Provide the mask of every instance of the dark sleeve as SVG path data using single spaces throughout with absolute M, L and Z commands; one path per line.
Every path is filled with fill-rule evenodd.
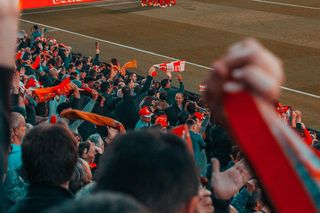
M 231 205 L 232 206 L 239 212 L 244 212 L 245 208 L 250 196 L 250 192 L 245 188 L 243 188 L 239 193 L 234 196 L 232 200 Z
M 27 114 L 26 122 L 32 124 L 32 125 L 36 125 L 36 113 L 35 106 L 32 104 L 30 103 L 26 105 L 26 116 Z
M 53 86 L 53 83 L 49 76 L 46 74 L 45 75 L 40 77 L 40 81 L 43 85 L 45 87 L 49 87 Z
M 82 110 L 82 106 L 81 99 L 75 98 L 73 98 L 71 102 L 72 109 Z
M 99 65 L 100 61 L 99 63 L 99 58 L 100 54 L 96 54 L 93 60 L 93 65 Z
M 140 94 L 143 93 L 147 92 L 151 85 L 153 78 L 153 77 L 148 75 L 147 79 L 143 86 L 143 87 L 140 92 Z
M 178 92 L 184 93 L 184 91 L 185 91 L 183 82 L 180 82 L 180 83 L 179 87 Z
M 19 95 L 20 94 L 11 94 L 11 106 L 15 106 L 18 105 Z

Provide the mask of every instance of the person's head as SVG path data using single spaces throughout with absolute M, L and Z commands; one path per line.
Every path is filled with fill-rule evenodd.
M 56 68 L 51 68 L 49 71 L 49 76 L 55 79 L 58 79 L 58 72 Z
M 90 88 L 94 89 L 94 87 L 96 79 L 91 76 L 88 76 L 84 78 L 84 84 L 85 82 L 88 86 Z
M 188 101 L 185 106 L 187 112 L 191 115 L 193 115 L 197 110 L 197 105 L 196 103 L 192 101 Z
M 115 66 L 119 67 L 120 65 L 119 61 L 117 60 L 119 59 L 113 58 L 110 60 L 112 65 Z
M 114 142 L 108 148 L 104 154 L 104 158 L 101 162 L 97 186 L 97 190 L 102 191 L 109 190 L 129 194 L 148 207 L 153 212 L 168 212 L 172 213 L 185 212 L 193 212 L 197 199 L 194 197 L 197 195 L 199 183 L 195 166 L 191 154 L 183 141 L 176 136 L 148 130 L 142 130 L 138 132 L 129 132 L 116 138 Z
M 151 121 L 151 119 L 153 115 L 152 111 L 150 110 L 148 106 L 146 106 L 142 107 L 139 111 L 139 115 L 141 120 L 147 123 L 150 123 Z
M 191 117 L 192 119 L 196 121 L 197 124 L 199 129 L 200 129 L 205 118 L 204 114 L 199 112 L 196 112 L 192 114 Z
M 195 132 L 199 131 L 198 130 L 198 127 L 196 121 L 192 119 L 188 119 L 187 121 L 186 119 L 186 125 L 187 125 L 189 130 Z
M 104 93 L 111 94 L 113 89 L 113 86 L 111 82 L 104 82 L 102 83 L 100 89 L 101 87 L 101 92 Z
M 70 63 L 68 70 L 69 73 L 75 73 L 76 72 L 76 68 L 75 65 L 71 64 Z
M 78 158 L 75 169 L 74 170 L 73 175 L 70 181 L 69 186 L 70 192 L 71 190 L 74 194 L 84 186 L 92 181 L 92 175 L 89 164 L 84 160 L 82 158 Z
M 249 198 L 246 204 L 246 209 L 253 211 L 253 210 L 259 212 L 261 211 L 264 205 L 263 198 L 262 199 L 262 194 L 261 190 L 255 190 Z
M 81 60 L 77 60 L 75 63 L 75 66 L 78 71 L 81 71 L 83 67 L 83 64 Z
M 41 124 L 30 130 L 24 137 L 22 147 L 22 156 L 23 164 L 27 177 L 31 184 L 36 184 L 45 183 L 67 187 L 68 182 L 72 176 L 77 160 L 77 148 L 75 139 L 71 131 L 64 125 L 58 124 L 59 125 Z
M 87 140 L 88 140 L 95 144 L 95 145 L 100 151 L 102 154 L 104 151 L 104 143 L 102 137 L 101 138 L 100 134 L 96 133 L 91 135 L 90 135 Z
M 177 93 L 175 96 L 175 101 L 178 106 L 182 105 L 184 100 L 184 97 L 182 93 Z
M 95 157 L 95 147 L 94 143 L 93 143 L 89 141 L 84 141 L 86 142 L 81 142 L 78 147 L 78 151 L 79 157 L 80 157 L 85 160 L 89 163 L 93 162 L 93 161 Z
M 130 80 L 131 78 L 133 82 L 136 83 L 137 81 L 137 74 L 135 73 L 130 73 L 129 76 Z
M 134 81 L 130 78 L 128 78 L 125 82 L 126 86 L 128 86 L 132 91 L 134 89 L 135 85 Z
M 131 197 L 127 195 L 122 194 L 113 192 L 105 192 L 93 194 L 88 197 L 85 197 L 78 200 L 74 200 L 67 202 L 48 211 L 47 213 L 90 213 L 97 212 L 120 213 L 149 213 L 149 211 L 140 203 Z
M 167 101 L 168 93 L 165 91 L 161 91 L 159 97 L 160 101 L 161 100 Z
M 171 88 L 171 83 L 169 79 L 163 79 L 161 82 L 161 87 L 164 88 Z
M 131 90 L 128 86 L 124 86 L 121 90 L 123 97 L 129 97 L 131 94 Z
M 38 31 L 39 28 L 38 25 L 34 25 L 33 28 L 34 31 Z
M 16 112 L 12 112 L 11 115 L 11 123 L 10 121 L 11 127 L 11 135 L 12 143 L 15 143 L 20 144 L 26 132 L 26 126 L 25 119 L 21 114 Z

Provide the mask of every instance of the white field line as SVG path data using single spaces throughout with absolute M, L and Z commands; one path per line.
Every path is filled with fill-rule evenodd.
M 292 4 L 286 3 L 278 2 L 263 0 L 251 0 L 251 1 L 263 3 L 270 4 L 280 5 L 285 6 L 292 7 L 301 8 L 315 10 L 320 10 L 320 8 L 318 7 L 307 6 L 301 5 Z
M 113 3 L 109 3 L 94 5 L 82 6 L 78 7 L 64 8 L 49 10 L 40 11 L 30 12 L 22 13 L 22 15 L 28 15 L 37 14 L 48 13 L 64 11 L 78 10 L 90 8 L 95 8 L 111 6 L 121 5 L 130 4 L 134 4 L 138 2 L 136 1 L 128 1 L 126 2 Z
M 53 29 L 63 32 L 71 34 L 89 39 L 101 42 L 128 49 L 147 54 L 152 55 L 171 60 L 179 60 L 179 59 L 172 57 L 163 55 L 153 52 L 133 47 L 121 44 L 106 40 L 86 35 L 59 28 L 31 21 L 23 19 L 19 19 L 19 20 L 27 23 L 34 24 Z M 280 87 L 284 90 L 315 98 L 320 99 L 320 96 L 318 95 L 313 94 L 294 89 L 286 87 Z M 211 68 L 206 66 L 186 61 L 186 64 L 205 69 L 210 70 Z
M 47 33 L 51 32 L 55 32 L 60 30 L 54 29 L 50 29 L 46 31 L 48 32 Z

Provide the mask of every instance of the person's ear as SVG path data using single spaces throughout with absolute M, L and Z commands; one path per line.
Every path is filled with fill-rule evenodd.
M 199 197 L 197 196 L 193 196 L 188 202 L 185 207 L 185 211 L 184 209 L 183 213 L 194 213 L 197 206 L 199 202 Z
M 14 129 L 13 130 L 13 134 L 16 136 L 18 136 L 19 130 L 20 129 L 16 128 Z

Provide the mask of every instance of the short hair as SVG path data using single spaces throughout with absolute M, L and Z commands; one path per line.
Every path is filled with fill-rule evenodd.
M 165 134 L 158 131 L 144 130 L 137 132 L 129 132 L 125 135 L 118 136 L 115 140 L 106 150 L 103 156 L 104 158 L 101 162 L 100 169 L 98 177 L 97 190 L 109 190 L 129 194 L 147 206 L 153 212 L 178 212 L 185 205 L 197 194 L 199 183 L 195 166 L 193 159 L 184 142 L 178 137 L 171 134 Z
M 194 125 L 196 125 L 196 124 L 195 120 L 191 119 L 187 119 L 186 122 L 186 124 L 190 130 Z
M 95 144 L 95 146 L 101 147 L 100 146 L 102 145 L 103 141 L 103 140 L 100 134 L 96 133 L 91 135 L 86 139 L 89 140 Z
M 100 87 L 101 88 L 101 92 L 104 92 L 102 93 L 106 92 L 107 89 L 111 88 L 112 84 L 111 82 L 103 82 Z
M 160 81 L 162 82 L 160 83 L 163 88 L 168 84 L 170 80 L 168 79 L 164 79 Z
M 83 141 L 85 142 L 81 142 L 78 147 L 78 151 L 79 157 L 82 157 L 83 154 L 87 154 L 89 151 L 92 144 L 88 141 Z
M 166 102 L 168 95 L 169 94 L 165 91 L 161 91 L 159 96 L 160 100 L 165 100 Z
M 30 130 L 24 137 L 22 145 L 22 156 L 23 164 L 28 180 L 32 183 L 48 183 L 56 185 L 60 185 L 70 180 L 77 161 L 77 148 L 75 139 L 71 131 L 64 125 L 59 124 L 55 125 L 47 124 L 41 124 Z
M 196 103 L 192 101 L 188 101 L 186 105 L 186 111 L 190 114 L 192 115 L 197 111 L 197 107 Z
M 129 96 L 131 93 L 131 91 L 129 87 L 127 86 L 126 86 L 121 89 L 123 96 Z
M 19 113 L 15 112 L 12 112 L 11 115 L 11 119 L 10 126 L 11 124 L 11 129 L 14 129 L 19 128 L 19 127 L 21 123 L 21 121 L 24 121 L 24 117 Z
M 75 67 L 77 67 L 82 64 L 82 61 L 81 60 L 77 60 L 75 63 Z
M 68 70 L 72 70 L 75 66 L 76 65 L 70 64 L 68 68 Z
M 130 78 L 128 78 L 125 80 L 125 84 L 128 85 L 132 82 L 134 81 Z
M 70 181 L 69 186 L 70 192 L 71 190 L 74 194 L 75 193 L 82 188 L 82 187 L 91 182 L 92 178 L 92 174 L 88 163 L 84 160 L 82 158 L 78 158 L 75 169 L 74 170 L 73 175 Z
M 144 206 L 134 199 L 127 195 L 122 194 L 113 192 L 105 192 L 103 193 L 99 193 L 88 196 L 90 197 L 85 197 L 78 200 L 75 200 L 64 203 L 63 204 L 48 211 L 47 213 L 88 213 L 97 212 L 120 213 L 147 213 L 149 212 Z
M 117 65 L 119 63 L 118 59 L 114 58 L 113 58 L 110 60 L 112 65 Z

